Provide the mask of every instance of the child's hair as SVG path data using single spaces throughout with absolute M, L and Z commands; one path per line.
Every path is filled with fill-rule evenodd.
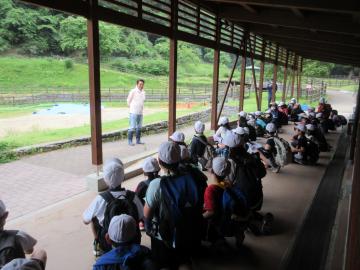
M 169 164 L 168 164 L 164 162 L 159 159 L 159 163 L 160 165 L 168 170 L 173 171 L 177 171 L 179 163 Z
M 158 171 L 154 172 L 144 172 L 144 174 L 147 178 L 148 177 L 149 180 L 151 180 L 155 179 L 159 177 Z

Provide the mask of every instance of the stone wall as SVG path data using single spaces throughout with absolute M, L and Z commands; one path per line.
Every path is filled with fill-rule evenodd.
M 91 137 L 81 137 L 81 138 L 50 143 L 19 148 L 14 150 L 17 156 L 29 155 L 36 153 L 46 152 L 68 147 L 81 145 L 90 144 L 91 140 Z M 182 126 L 191 125 L 198 120 L 206 122 L 210 120 L 210 114 L 211 110 L 210 109 L 195 113 L 194 113 L 181 117 L 177 119 L 177 127 Z M 143 126 L 142 130 L 143 134 L 149 135 L 161 132 L 167 131 L 168 127 L 168 121 L 163 121 L 154 123 Z M 103 142 L 114 141 L 127 138 L 127 129 L 124 129 L 117 131 L 103 134 L 102 139 Z

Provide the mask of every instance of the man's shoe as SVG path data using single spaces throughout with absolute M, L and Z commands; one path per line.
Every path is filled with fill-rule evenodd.
M 128 145 L 131 146 L 135 146 L 135 144 L 131 142 L 128 142 Z
M 141 141 L 137 141 L 139 142 L 136 142 L 136 144 L 140 144 L 141 145 L 145 144 L 145 143 Z

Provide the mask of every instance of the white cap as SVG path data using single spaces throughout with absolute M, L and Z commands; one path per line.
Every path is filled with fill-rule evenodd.
M 200 134 L 204 132 L 205 128 L 205 124 L 200 121 L 196 121 L 194 126 L 195 132 Z
M 255 116 L 260 116 L 261 115 L 261 111 L 256 111 L 255 114 Z
M 255 127 L 255 120 L 253 119 L 251 119 L 247 121 L 247 124 L 251 126 Z
M 160 145 L 158 153 L 158 156 L 161 161 L 167 164 L 174 164 L 180 162 L 181 157 L 180 155 L 181 151 L 179 145 L 173 142 L 165 142 Z
M 42 268 L 39 263 L 38 263 L 31 259 L 23 258 L 16 258 L 18 259 L 13 259 L 13 260 L 9 262 L 0 269 L 2 270 L 42 270 Z
M 285 104 L 285 103 L 281 101 L 280 103 L 279 101 L 279 106 L 284 106 Z
M 244 129 L 245 134 L 249 134 L 250 132 L 248 127 L 244 127 L 243 129 Z
M 111 189 L 115 188 L 121 185 L 121 184 L 124 179 L 124 166 L 121 160 L 117 158 L 114 158 L 110 159 L 105 162 L 103 170 L 104 180 L 108 187 Z
M 303 132 L 307 131 L 306 130 L 306 129 L 305 125 L 301 124 L 299 124 L 295 126 L 295 128 Z
M 137 234 L 137 225 L 135 219 L 129 215 L 125 214 L 122 214 L 118 216 L 115 216 L 112 218 L 108 229 L 108 233 L 109 237 L 113 242 L 118 243 L 126 243 L 131 241 L 134 240 Z
M 296 103 L 296 99 L 294 98 L 293 97 L 290 101 L 290 103 Z
M 156 158 L 152 157 L 147 157 L 144 161 L 142 167 L 142 168 L 145 173 L 156 172 L 160 171 L 160 167 Z
M 6 211 L 6 207 L 3 201 L 1 199 L 0 202 L 0 218 L 4 215 Z
M 247 118 L 245 117 L 247 117 L 247 113 L 245 111 L 241 111 L 237 114 L 241 117 Z
M 316 116 L 316 118 L 322 118 L 322 113 L 317 113 Z
M 240 127 L 238 127 L 232 131 L 235 132 L 233 133 L 240 135 L 244 135 L 245 133 L 245 132 L 244 128 Z
M 228 123 L 229 123 L 229 121 L 228 117 L 223 116 L 221 117 L 220 118 L 218 122 L 218 125 L 224 125 Z
M 190 158 L 190 153 L 187 147 L 183 145 L 180 145 L 180 153 L 181 159 L 182 161 L 187 160 Z
M 185 140 L 185 136 L 183 132 L 176 131 L 170 136 L 170 140 L 171 138 L 174 142 L 183 143 Z
M 319 101 L 320 104 L 322 104 L 326 103 L 325 98 L 323 97 L 321 97 Z
M 268 123 L 266 126 L 266 130 L 270 133 L 276 132 L 276 125 L 273 123 Z
M 241 144 L 242 141 L 241 137 L 236 135 L 235 133 L 231 132 L 227 132 L 224 139 L 223 139 L 222 143 L 227 146 L 231 148 L 233 148 Z
M 309 115 L 310 116 L 314 118 L 316 117 L 316 116 L 315 112 L 310 112 Z
M 315 130 L 315 126 L 311 124 L 307 124 L 306 127 L 306 129 L 310 131 L 314 131 Z
M 215 157 L 212 162 L 212 169 L 214 173 L 218 176 L 223 177 L 227 176 L 230 172 L 231 165 L 229 161 L 225 160 L 227 159 L 223 157 Z

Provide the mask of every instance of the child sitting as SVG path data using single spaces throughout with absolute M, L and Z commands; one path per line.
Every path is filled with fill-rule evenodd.
M 149 270 L 157 269 L 151 258 L 151 252 L 148 248 L 137 243 L 137 225 L 135 219 L 130 216 L 125 214 L 122 214 L 118 216 L 114 216 L 111 220 L 108 231 L 105 237 L 108 244 L 112 246 L 112 250 L 106 253 L 99 258 L 93 266 L 93 270 L 114 270 L 119 269 L 140 270 L 144 269 Z

